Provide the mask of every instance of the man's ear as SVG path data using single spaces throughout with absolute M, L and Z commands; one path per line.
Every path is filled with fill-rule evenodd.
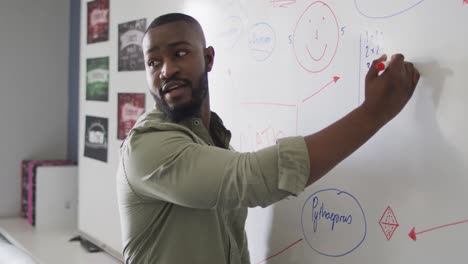
M 205 49 L 205 61 L 206 71 L 209 72 L 211 71 L 213 66 L 215 53 L 214 48 L 211 46 L 210 46 Z

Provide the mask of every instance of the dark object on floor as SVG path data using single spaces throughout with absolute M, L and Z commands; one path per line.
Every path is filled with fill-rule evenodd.
M 81 245 L 86 251 L 90 253 L 101 252 L 102 250 L 101 248 L 89 241 L 79 236 L 77 236 L 72 238 L 68 241 L 72 242 L 75 241 L 79 241 Z

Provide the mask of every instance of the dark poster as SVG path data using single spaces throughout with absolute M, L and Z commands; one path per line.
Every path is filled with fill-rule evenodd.
M 86 82 L 86 100 L 108 101 L 109 75 L 109 57 L 104 57 L 100 58 L 95 58 L 87 59 Z
M 145 109 L 145 93 L 118 93 L 118 133 L 117 138 L 120 140 L 125 139 L 128 134 L 130 130 L 134 125 L 138 118 L 144 113 Z
M 87 42 L 88 44 L 105 41 L 109 40 L 109 0 L 95 0 L 87 3 L 87 31 L 88 29 L 87 36 Z
M 102 161 L 107 163 L 108 138 L 108 118 L 103 118 L 91 116 L 86 116 L 85 127 L 85 143 L 84 156 Z
M 146 19 L 137 20 L 128 22 L 118 25 L 118 71 L 137 71 L 145 69 L 144 64 L 144 60 L 142 48 L 142 41 L 146 27 Z

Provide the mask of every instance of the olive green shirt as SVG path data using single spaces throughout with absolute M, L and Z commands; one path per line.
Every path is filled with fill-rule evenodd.
M 247 207 L 268 206 L 290 195 L 296 195 L 304 190 L 308 178 L 310 166 L 304 139 L 300 137 L 283 138 L 275 145 L 253 153 L 239 153 L 230 149 L 229 144 L 231 135 L 217 115 L 212 112 L 210 129 L 205 128 L 200 118 L 189 118 L 178 123 L 171 122 L 156 109 L 142 115 L 122 145 L 120 162 L 117 174 L 117 188 L 124 249 L 123 253 L 127 263 L 145 264 L 150 263 L 175 264 L 250 264 L 246 235 L 244 229 L 247 212 Z

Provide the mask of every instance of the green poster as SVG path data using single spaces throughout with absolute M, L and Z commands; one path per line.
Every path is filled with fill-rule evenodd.
M 87 59 L 86 89 L 86 100 L 104 101 L 108 101 L 109 79 L 109 57 L 103 57 L 101 58 L 93 58 Z

